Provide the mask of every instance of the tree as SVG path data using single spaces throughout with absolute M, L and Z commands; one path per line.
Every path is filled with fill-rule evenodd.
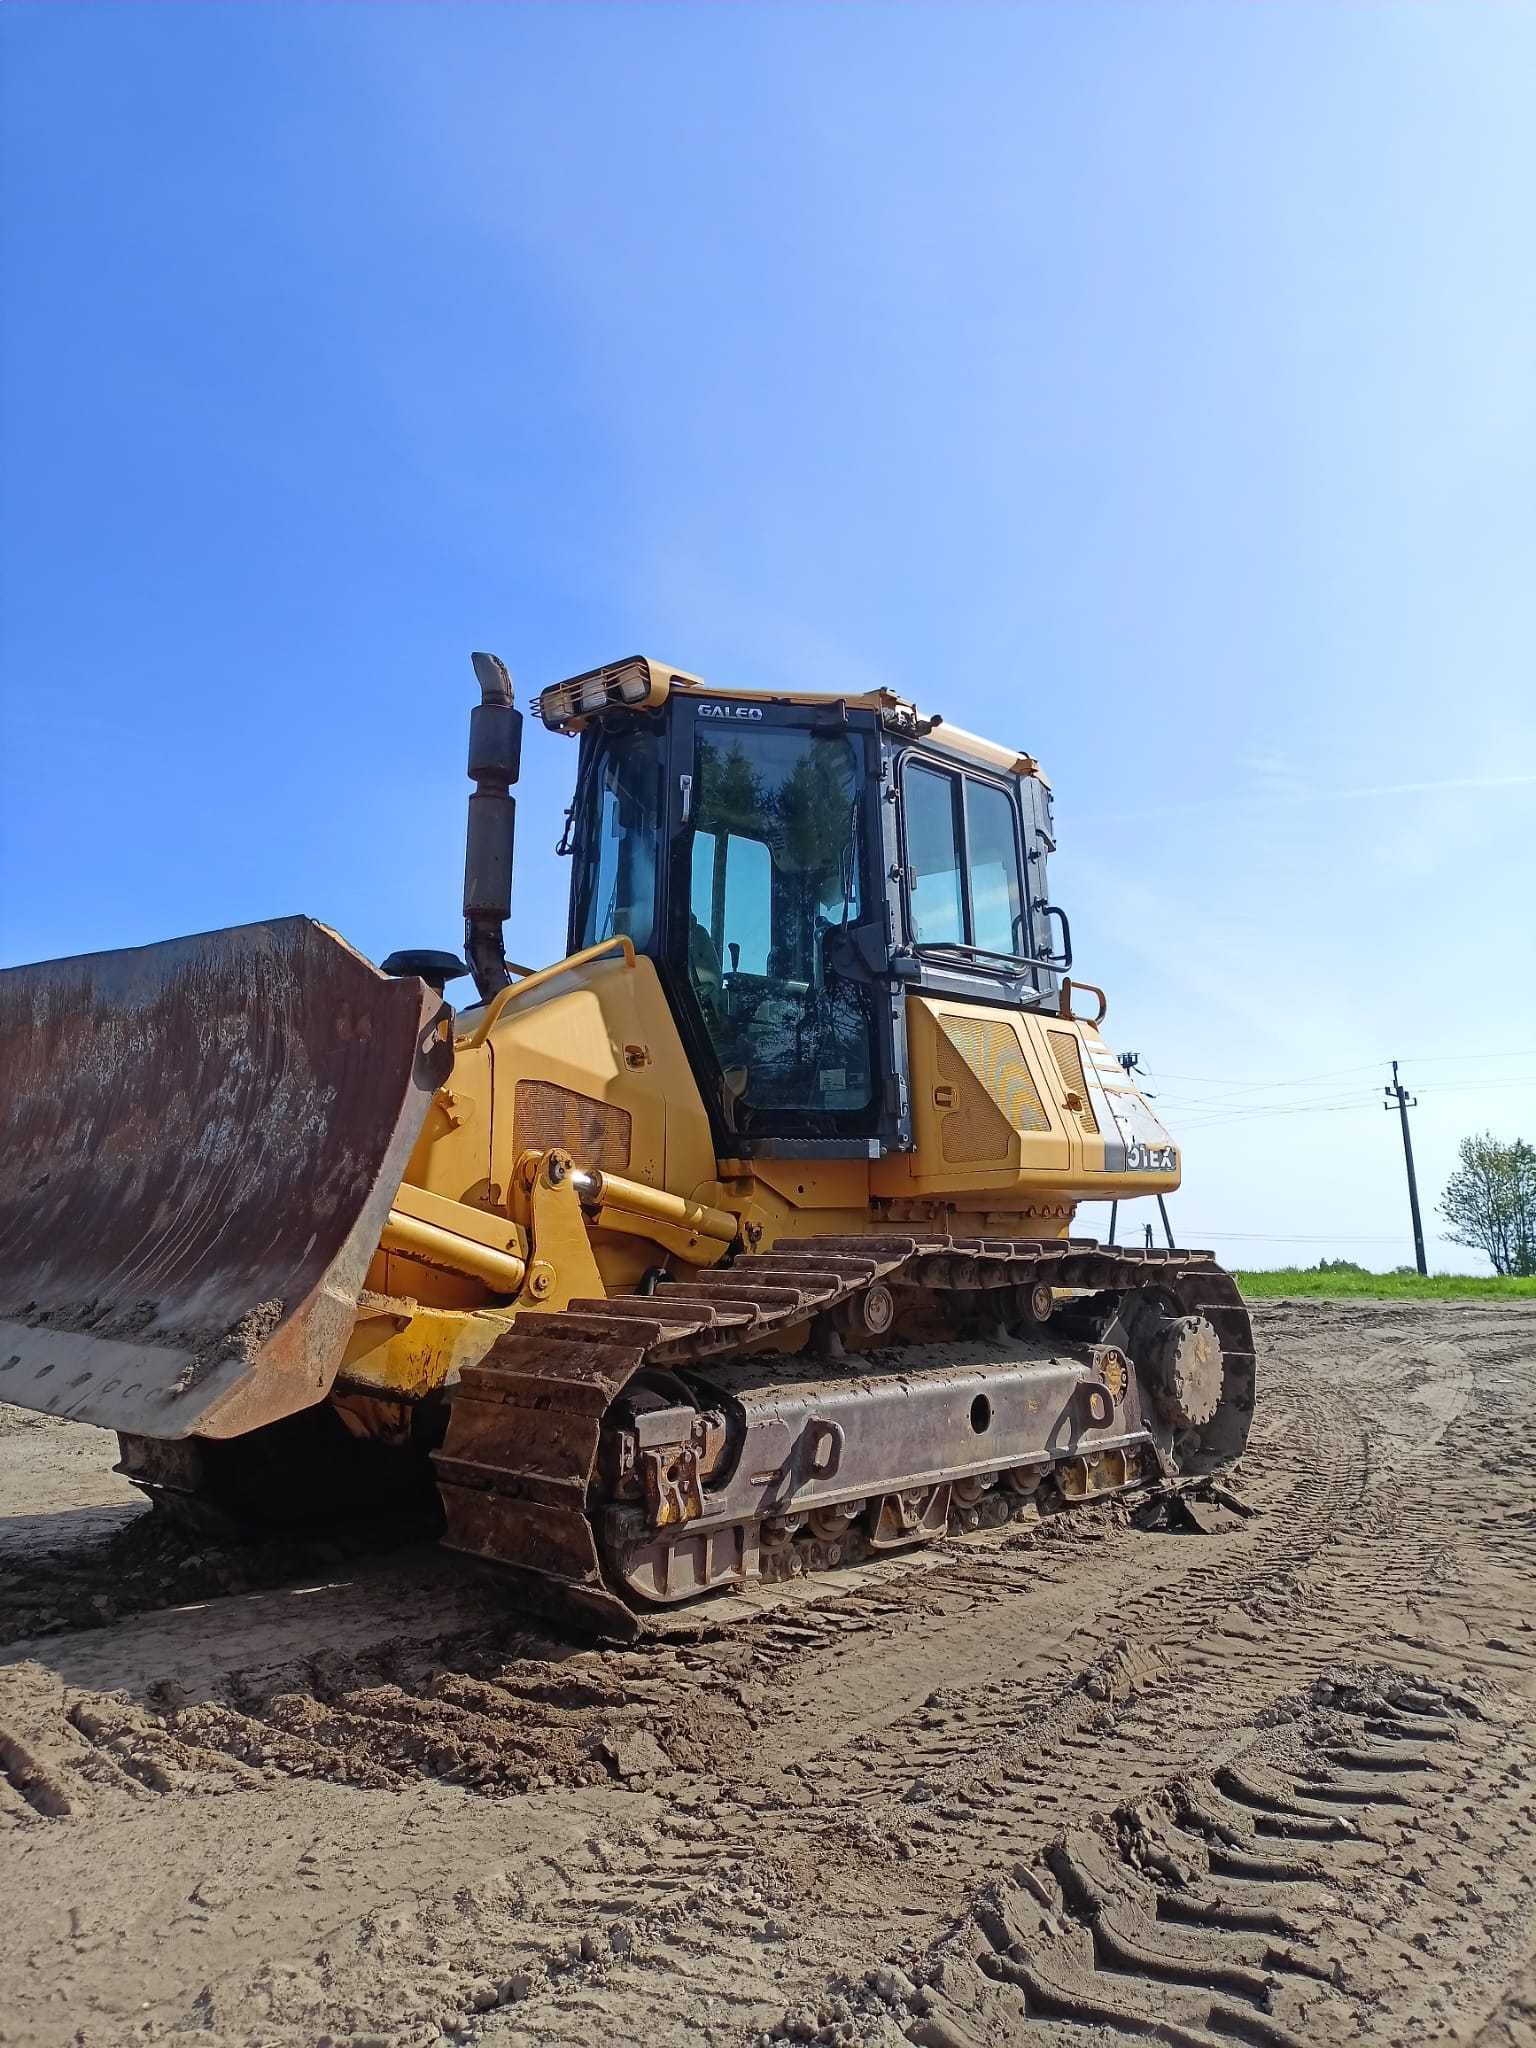
M 1459 1148 L 1460 1165 L 1450 1178 L 1439 1205 L 1452 1242 L 1485 1252 L 1499 1275 L 1536 1276 L 1536 1148 L 1520 1138 L 1505 1144 L 1486 1133 L 1464 1139 Z

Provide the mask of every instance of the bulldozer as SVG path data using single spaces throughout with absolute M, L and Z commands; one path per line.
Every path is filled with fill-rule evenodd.
M 974 736 L 887 689 L 856 695 L 723 688 L 648 657 L 622 659 L 542 690 L 542 726 L 577 743 L 561 852 L 571 860 L 567 957 L 531 971 L 506 958 L 522 718 L 503 662 L 474 655 L 463 953 L 406 949 L 375 966 L 324 924 L 299 916 L 0 972 L 0 1401 L 116 1430 L 123 1472 L 165 1513 L 228 1534 L 349 1513 L 400 1515 L 435 1489 L 443 1544 L 496 1570 L 533 1609 L 628 1637 L 671 1608 L 1097 1500 L 1209 1486 L 1243 1451 L 1256 1393 L 1251 1326 L 1233 1281 L 1207 1252 L 1104 1244 L 1071 1234 L 1077 1205 L 1164 1194 L 1180 1185 L 1180 1150 L 1103 1036 L 1104 992 L 1074 975 L 1070 918 L 1051 898 L 1052 788 L 1031 754 Z

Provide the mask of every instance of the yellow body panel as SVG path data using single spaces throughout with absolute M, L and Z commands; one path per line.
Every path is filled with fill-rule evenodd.
M 914 1147 L 910 1153 L 889 1155 L 870 1167 L 872 1193 L 891 1199 L 944 1197 L 967 1209 L 983 1205 L 995 1212 L 1032 1209 L 1042 1200 L 1121 1199 L 1170 1190 L 1180 1182 L 1176 1152 L 1144 1099 L 1124 1074 L 1095 1028 L 1074 1017 L 992 1007 L 914 994 L 906 1002 Z M 1172 1162 L 1162 1167 L 1128 1166 L 1123 1120 L 1132 1116 L 1149 1141 L 1142 1152 L 1169 1152 Z
M 413 1298 L 364 1296 L 336 1380 L 337 1391 L 384 1394 L 417 1401 L 457 1376 L 464 1366 L 479 1363 L 499 1337 L 512 1327 L 512 1315 L 484 1309 L 469 1311 L 426 1307 Z
M 404 1176 L 406 1182 L 463 1203 L 495 1208 L 498 1199 L 490 1184 L 492 1101 L 490 1051 L 458 1046 L 450 1079 L 436 1091 Z
M 765 1249 L 786 1236 L 870 1234 L 925 1226 L 965 1235 L 1066 1236 L 1078 1201 L 1148 1195 L 1178 1186 L 1177 1152 L 1093 1025 L 1078 1018 L 910 994 L 906 1014 L 914 1149 L 876 1159 L 717 1159 L 705 1106 L 653 963 L 620 941 L 543 970 L 458 1020 L 455 1069 L 437 1095 L 395 1210 L 463 1239 L 465 1270 L 448 1270 L 409 1255 L 413 1247 L 444 1240 L 398 1230 L 369 1271 L 374 1306 L 360 1317 L 342 1374 L 349 1387 L 416 1398 L 488 1349 L 507 1314 L 553 1310 L 575 1298 L 630 1293 L 658 1266 L 685 1275 L 726 1255 L 732 1219 L 742 1248 Z M 525 1262 L 526 1278 L 512 1299 L 473 1275 L 479 1247 Z M 602 1179 L 601 1197 L 582 1209 L 572 1182 L 548 1171 L 551 1158 Z
M 505 1185 L 516 1156 L 529 1145 L 511 1110 L 519 1082 L 543 1083 L 606 1105 L 629 1123 L 622 1157 L 577 1164 L 603 1164 L 641 1183 L 685 1196 L 714 1179 L 716 1162 L 708 1119 L 654 965 L 647 958 L 609 956 L 550 978 L 524 1001 L 506 1004 L 489 1032 L 495 1124 L 491 1156 L 491 1182 Z
M 627 1292 L 668 1255 L 701 1265 L 719 1259 L 728 1246 L 682 1219 L 637 1217 L 625 1203 L 625 1181 L 705 1204 L 716 1200 L 717 1160 L 705 1109 L 653 963 L 624 945 L 547 968 L 457 1019 L 454 1070 L 434 1101 L 401 1192 L 406 1212 L 530 1260 L 530 1287 L 538 1263 L 555 1264 L 522 1224 L 527 1192 L 518 1182 L 519 1164 L 556 1145 L 577 1165 L 613 1175 L 614 1194 L 582 1228 L 588 1256 L 560 1261 L 554 1286 L 520 1306 L 550 1310 L 576 1294 Z M 437 1307 L 467 1309 L 498 1298 L 473 1275 L 432 1266 L 409 1254 L 408 1249 L 382 1249 L 369 1272 L 370 1289 Z M 587 1266 L 575 1287 L 557 1275 L 573 1264 Z
M 467 1236 L 525 1254 L 528 1246 L 506 1222 L 516 1215 L 515 1176 L 518 1160 L 557 1142 L 583 1167 L 736 1215 L 755 1226 L 750 1241 L 769 1245 L 778 1234 L 889 1229 L 893 1217 L 1014 1216 L 1064 1228 L 1077 1201 L 1161 1193 L 1178 1186 L 1177 1152 L 1095 1028 L 1081 1019 L 914 994 L 906 1002 L 914 1149 L 875 1160 L 716 1159 L 706 1111 L 653 963 L 627 947 L 544 970 L 524 1000 L 501 1000 L 486 1030 L 486 1010 L 460 1016 L 457 1060 L 411 1161 L 407 1184 L 429 1192 L 415 1213 L 442 1218 L 433 1195 L 493 1212 L 494 1227 L 461 1226 Z M 624 1291 L 668 1255 L 691 1264 L 712 1263 L 722 1251 L 706 1234 L 628 1211 L 621 1192 L 598 1211 L 592 1243 L 608 1292 Z M 1127 1118 L 1161 1163 L 1127 1165 Z M 455 1280 L 447 1302 L 466 1306 L 462 1281 Z

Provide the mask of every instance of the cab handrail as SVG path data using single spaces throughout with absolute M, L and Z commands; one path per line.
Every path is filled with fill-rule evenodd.
M 1093 984 L 1063 976 L 1060 988 L 1058 1011 L 1063 1018 L 1088 1024 L 1096 1030 L 1102 1024 L 1107 1013 L 1108 999 L 1103 989 Z M 1098 998 L 1098 1012 L 1094 1018 L 1078 1017 L 1072 1002 L 1073 993 L 1080 990 L 1085 991 Z
M 513 1000 L 565 973 L 588 963 L 618 948 L 623 952 L 625 968 L 634 969 L 637 957 L 633 941 L 627 934 L 616 933 L 551 965 L 526 975 L 497 992 L 470 1034 L 457 1042 L 469 1050 L 481 1046 L 504 1010 Z

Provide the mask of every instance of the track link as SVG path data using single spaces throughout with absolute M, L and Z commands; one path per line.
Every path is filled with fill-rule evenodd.
M 761 1370 L 759 1393 L 805 1377 L 806 1357 L 848 1380 L 842 1332 L 875 1371 L 858 1386 L 877 1395 L 899 1375 L 903 1388 L 932 1386 L 934 1353 L 943 1365 L 944 1343 L 924 1345 L 925 1374 L 903 1357 L 904 1325 L 918 1311 L 956 1330 L 1029 1331 L 1091 1357 L 1092 1318 L 1110 1319 L 1118 1303 L 1153 1299 L 1179 1317 L 1205 1319 L 1221 1348 L 1220 1404 L 1199 1425 L 1103 1435 L 1105 1443 L 1137 1444 L 1110 1475 L 1121 1487 L 1158 1485 L 1227 1467 L 1244 1448 L 1253 1405 L 1254 1359 L 1249 1320 L 1234 1283 L 1208 1252 L 1106 1249 L 1089 1240 L 1036 1241 L 869 1236 L 791 1239 L 648 1295 L 574 1302 L 563 1311 L 525 1316 L 454 1389 L 447 1436 L 434 1461 L 446 1515 L 445 1544 L 510 1573 L 535 1607 L 629 1637 L 639 1631 L 646 1605 L 618 1553 L 612 1529 L 637 1514 L 617 1508 L 608 1448 L 613 1407 L 641 1375 L 669 1380 L 703 1406 L 744 1362 L 780 1353 L 784 1372 Z M 962 1527 L 976 1525 L 942 1473 L 887 1546 L 943 1534 L 954 1509 Z M 1084 1474 L 1093 1466 L 1106 1409 L 1090 1404 L 1085 1418 L 1039 1463 Z M 697 1589 L 783 1574 L 771 1542 L 759 1547 L 754 1527 L 746 1566 L 704 1567 Z M 662 1538 L 700 1512 L 695 1505 L 652 1507 L 652 1524 Z M 976 1520 L 1005 1519 L 990 1502 Z M 772 1513 L 763 1514 L 759 1530 L 772 1534 Z

